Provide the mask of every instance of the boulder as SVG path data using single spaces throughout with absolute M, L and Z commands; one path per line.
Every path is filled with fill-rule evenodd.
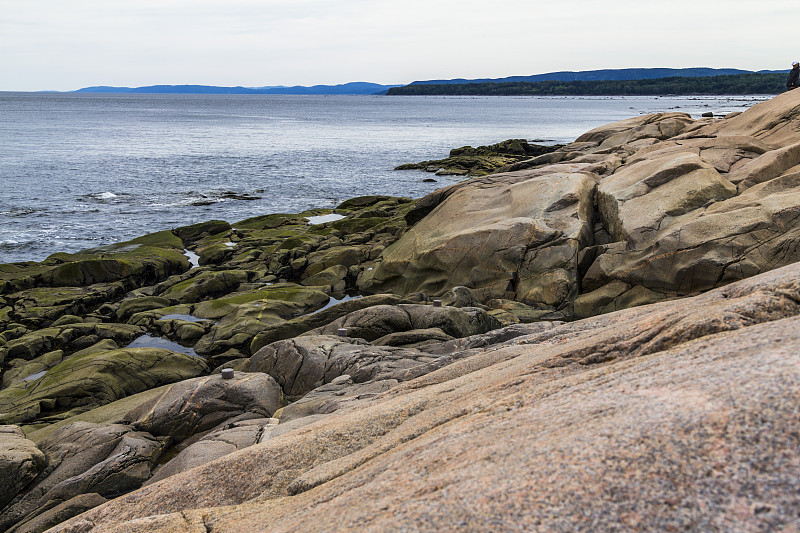
M 37 447 L 33 442 L 27 439 L 19 426 L 0 425 L 0 511 L 36 478 L 47 465 L 47 458 Z
M 156 470 L 154 474 L 145 484 L 150 484 L 217 459 L 223 456 L 258 443 L 265 433 L 265 429 L 275 424 L 278 420 L 271 418 L 256 418 L 240 421 L 226 423 L 220 428 L 205 434 L 202 438 L 186 447 L 168 462 Z
M 343 316 L 355 311 L 378 305 L 393 305 L 401 303 L 409 303 L 410 300 L 389 294 L 378 294 L 344 301 L 322 309 L 316 312 L 302 316 L 264 328 L 252 340 L 249 353 L 254 354 L 261 348 L 269 343 L 298 336 L 313 329 L 327 324 Z
M 319 420 L 343 408 L 351 407 L 377 396 L 391 389 L 399 384 L 398 379 L 391 379 L 373 380 L 361 383 L 354 383 L 350 376 L 345 374 L 328 383 L 317 387 L 298 400 L 280 409 L 275 415 L 279 419 L 280 425 L 268 428 L 262 435 L 262 442 L 282 435 Z
M 629 144 L 642 139 L 663 140 L 676 136 L 694 123 L 689 114 L 683 113 L 656 113 L 627 119 L 598 127 L 576 138 L 575 144 L 590 143 L 598 149 L 609 149 Z M 565 149 L 569 149 L 573 145 L 568 145 Z
M 25 520 L 17 524 L 14 528 L 9 531 L 12 533 L 37 533 L 48 529 L 58 524 L 104 503 L 108 500 L 96 493 L 90 493 L 76 496 L 45 511 L 28 520 Z
M 403 346 L 416 347 L 433 343 L 439 343 L 454 339 L 453 337 L 447 334 L 439 328 L 426 328 L 424 329 L 416 329 L 388 334 L 373 341 L 372 344 L 376 346 Z
M 10 388 L 0 391 L 0 420 L 4 423 L 30 423 L 47 419 L 51 420 L 66 416 L 75 409 L 84 411 L 129 395 L 165 384 L 197 376 L 209 370 L 203 359 L 162 349 L 132 348 L 74 356 L 53 367 L 41 378 L 22 388 Z
M 329 291 L 336 292 L 343 291 L 346 287 L 346 283 L 345 279 L 349 269 L 342 264 L 338 264 L 325 269 L 314 275 L 308 277 L 300 283 L 305 286 L 322 286 L 327 287 Z
M 174 229 L 173 234 L 180 238 L 186 244 L 190 244 L 196 242 L 205 237 L 227 231 L 231 229 L 230 224 L 224 221 L 218 220 L 207 221 Z
M 158 296 L 167 299 L 173 304 L 198 302 L 204 299 L 223 295 L 235 291 L 241 283 L 248 281 L 249 277 L 248 272 L 233 270 L 201 272 L 195 276 L 171 287 Z
M 289 283 L 273 285 L 260 290 L 201 303 L 195 309 L 195 314 L 201 317 L 222 319 L 211 327 L 208 332 L 199 339 L 195 345 L 197 353 L 208 355 L 216 355 L 231 349 L 235 349 L 247 353 L 252 342 L 256 335 L 268 327 L 280 324 L 286 319 L 290 319 L 319 308 L 329 301 L 330 297 L 316 287 L 306 287 Z
M 82 350 L 102 339 L 109 339 L 120 345 L 127 345 L 136 337 L 144 333 L 144 329 L 135 325 L 108 323 L 75 323 L 55 327 L 45 328 L 30 332 L 25 332 L 20 336 L 0 347 L 0 360 L 18 358 L 26 360 L 32 360 L 48 352 L 56 350 L 63 350 L 66 355 Z
M 250 359 L 249 364 L 245 367 L 248 372 L 263 372 L 275 378 L 285 394 L 291 398 L 298 398 L 325 382 L 329 359 L 337 357 L 344 353 L 355 350 L 367 343 L 358 339 L 345 339 L 335 336 L 324 336 L 310 335 L 271 343 L 258 350 Z M 339 376 L 329 376 L 329 381 Z
M 705 206 L 665 223 L 659 229 L 641 237 L 636 246 L 611 249 L 599 255 L 587 270 L 582 282 L 585 291 L 592 291 L 615 280 L 665 294 L 683 295 L 705 290 L 764 272 L 800 260 L 800 227 L 795 222 L 800 214 L 800 190 L 797 186 L 800 173 L 789 170 L 786 174 L 749 188 L 737 196 Z
M 371 347 L 358 339 L 344 339 L 340 337 L 327 335 L 308 335 L 272 343 L 262 348 L 252 356 L 246 370 L 252 372 L 264 372 L 274 377 L 290 400 L 299 398 L 317 387 L 333 381 L 343 375 L 349 375 L 355 383 L 361 383 L 378 379 L 395 379 L 393 374 L 431 361 L 436 357 L 411 349 L 388 347 Z
M 107 498 L 115 496 L 139 487 L 148 477 L 164 446 L 162 442 L 145 433 L 134 431 L 131 427 L 120 424 L 95 424 L 84 422 L 76 422 L 65 427 L 40 443 L 40 448 L 49 460 L 46 468 L 27 491 L 2 513 L 0 528 L 6 528 L 17 522 L 27 522 L 45 510 L 68 501 L 79 495 L 97 493 Z
M 312 330 L 307 334 L 336 335 L 339 329 L 346 328 L 348 337 L 357 338 L 373 341 L 386 335 L 405 331 L 437 328 L 451 337 L 463 337 L 486 332 L 499 327 L 499 323 L 485 311 L 479 308 L 435 307 L 431 305 L 409 304 L 379 305 L 355 311 L 330 323 L 323 327 Z
M 122 301 L 116 311 L 116 315 L 119 321 L 123 322 L 128 320 L 131 316 L 139 312 L 162 308 L 170 306 L 173 303 L 169 299 L 157 296 L 145 296 L 143 297 L 128 299 Z
M 591 175 L 580 173 L 554 173 L 541 176 L 537 171 L 523 171 L 516 173 L 501 174 L 466 182 L 453 190 L 424 218 L 384 251 L 371 277 L 358 280 L 363 290 L 388 291 L 404 294 L 416 292 L 438 295 L 455 286 L 466 286 L 482 301 L 492 298 L 512 298 L 528 304 L 538 303 L 559 307 L 569 304 L 577 291 L 577 252 L 583 247 L 591 244 L 594 208 L 593 203 L 595 180 Z
M 251 413 L 268 419 L 281 405 L 281 389 L 272 377 L 263 373 L 236 373 L 234 379 L 224 379 L 219 375 L 215 375 L 182 381 L 173 385 L 157 398 L 138 406 L 122 418 L 139 430 L 161 437 L 168 437 L 173 444 L 180 442 L 199 432 L 212 429 L 227 420 L 246 413 Z
M 626 240 L 630 248 L 638 248 L 652 241 L 651 236 L 661 228 L 667 217 L 675 218 L 711 203 L 736 196 L 736 187 L 696 155 L 685 153 L 655 157 L 629 166 L 602 180 L 597 189 L 597 199 L 598 209 L 606 228 L 616 240 Z
M 444 305 L 454 307 L 482 307 L 482 304 L 476 297 L 469 288 L 462 286 L 456 286 L 447 291 L 446 293 L 441 296 L 441 300 Z

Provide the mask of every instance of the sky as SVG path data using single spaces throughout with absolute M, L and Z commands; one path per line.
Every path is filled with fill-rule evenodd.
M 196 84 L 226 86 L 314 85 L 366 81 L 384 84 L 405 84 L 418 79 L 489 78 L 567 70 L 657 67 L 700 67 L 789 70 L 792 60 L 800 60 L 798 29 L 800 3 L 796 0 L 693 0 L 653 1 L 419 0 L 0 0 L 0 91 L 72 90 L 94 85 L 139 86 L 162 84 Z

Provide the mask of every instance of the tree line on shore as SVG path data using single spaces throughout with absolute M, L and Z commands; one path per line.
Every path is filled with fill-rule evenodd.
M 569 81 L 460 83 L 456 84 L 414 84 L 389 89 L 387 95 L 444 95 L 467 96 L 477 95 L 490 96 L 578 96 L 645 95 L 714 95 L 737 94 L 777 94 L 785 90 L 785 73 L 749 73 L 744 74 L 703 77 L 670 77 L 653 79 L 608 81 Z

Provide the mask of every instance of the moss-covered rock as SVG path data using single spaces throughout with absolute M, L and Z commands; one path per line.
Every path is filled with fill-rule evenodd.
M 208 371 L 208 367 L 202 359 L 161 349 L 135 348 L 75 356 L 64 361 L 24 388 L 11 388 L 0 391 L 0 423 L 30 423 L 35 421 L 56 420 L 63 417 L 77 408 L 85 411 L 126 396 L 165 384 L 197 376 Z
M 316 287 L 306 287 L 287 283 L 270 286 L 260 290 L 202 303 L 196 306 L 195 315 L 202 317 L 222 320 L 213 326 L 194 346 L 197 353 L 208 355 L 220 354 L 232 348 L 247 354 L 253 338 L 267 327 L 278 325 L 286 320 L 320 308 L 330 300 L 329 296 Z
M 345 279 L 348 273 L 348 268 L 343 265 L 334 265 L 318 273 L 303 280 L 301 284 L 305 286 L 322 286 L 327 287 L 327 291 L 338 292 L 344 291 L 346 287 L 346 283 Z
M 424 161 L 419 163 L 399 165 L 395 170 L 422 170 L 442 175 L 471 176 L 475 177 L 487 175 L 503 167 L 552 152 L 562 147 L 564 145 L 555 145 L 549 146 L 530 144 L 525 139 L 510 139 L 493 145 L 476 147 L 466 146 L 451 150 L 448 158 L 437 160 Z
M 231 229 L 230 223 L 220 220 L 213 220 L 173 229 L 172 233 L 179 238 L 185 244 L 191 244 L 205 237 L 227 231 Z
M 202 272 L 192 278 L 174 285 L 159 295 L 173 303 L 189 303 L 198 302 L 206 298 L 218 296 L 232 292 L 249 279 L 249 272 L 234 270 L 224 270 L 220 271 L 210 271 Z
M 172 305 L 172 301 L 166 298 L 157 296 L 143 296 L 145 297 L 135 298 L 122 301 L 116 311 L 116 316 L 121 321 L 127 321 L 133 315 L 140 312 L 166 307 Z

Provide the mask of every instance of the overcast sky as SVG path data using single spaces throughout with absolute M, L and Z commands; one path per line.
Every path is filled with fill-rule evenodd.
M 800 59 L 800 2 L 796 0 L 684 0 L 656 2 L 645 0 L 595 1 L 467 0 L 0 0 L 0 91 L 71 90 L 94 85 L 134 86 L 169 84 L 241 85 L 246 86 L 336 84 L 356 80 L 396 85 L 422 79 L 498 77 L 570 70 L 640 67 L 726 67 L 748 69 L 789 69 L 792 60 Z

